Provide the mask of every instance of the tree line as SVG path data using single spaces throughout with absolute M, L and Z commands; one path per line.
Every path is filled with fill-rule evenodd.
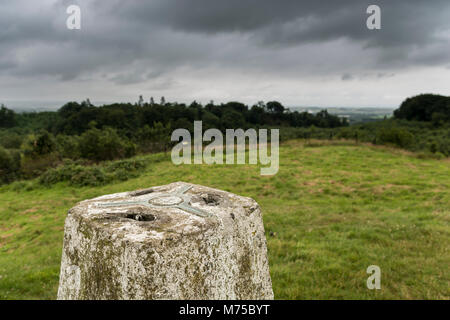
M 146 104 L 141 96 L 137 103 L 118 103 L 100 106 L 94 106 L 88 99 L 82 102 L 69 102 L 55 112 L 22 113 L 18 114 L 2 106 L 0 110 L 0 140 L 0 171 L 2 181 L 8 182 L 18 178 L 30 178 L 40 175 L 51 167 L 55 167 L 65 159 L 82 160 L 87 163 L 131 157 L 139 153 L 147 153 L 167 151 L 173 143 L 169 140 L 174 129 L 185 128 L 192 132 L 194 121 L 202 120 L 204 129 L 215 128 L 225 131 L 224 129 L 278 127 L 304 127 L 315 126 L 321 128 L 334 128 L 348 125 L 347 121 L 330 114 L 325 110 L 316 114 L 292 112 L 276 101 L 266 103 L 260 102 L 250 107 L 242 103 L 234 102 L 218 105 L 211 102 L 203 106 L 195 101 L 190 104 L 167 103 L 163 97 L 158 104 L 152 99 Z
M 406 99 L 394 113 L 394 117 L 370 123 L 349 126 L 347 120 L 329 114 L 326 110 L 313 114 L 305 112 L 292 112 L 276 101 L 266 103 L 260 102 L 250 107 L 242 103 L 232 102 L 218 105 L 211 102 L 205 105 L 194 102 L 188 105 L 177 103 L 167 103 L 163 97 L 158 104 L 152 99 L 147 104 L 141 96 L 137 103 L 118 103 L 100 106 L 93 106 L 88 99 L 82 102 L 69 102 L 54 112 L 46 112 L 16 113 L 2 105 L 0 109 L 0 183 L 10 182 L 17 179 L 37 177 L 52 167 L 56 167 L 68 159 L 77 161 L 78 168 L 107 160 L 128 158 L 140 153 L 152 153 L 170 150 L 172 143 L 170 137 L 174 129 L 183 128 L 193 131 L 193 122 L 202 119 L 204 131 L 210 128 L 226 129 L 249 128 L 280 128 L 281 140 L 298 138 L 309 139 L 348 139 L 376 144 L 387 144 L 414 151 L 426 152 L 441 157 L 450 157 L 450 97 L 427 94 Z

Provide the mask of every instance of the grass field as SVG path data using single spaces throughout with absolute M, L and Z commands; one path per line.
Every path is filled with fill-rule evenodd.
M 79 201 L 101 195 L 181 181 L 207 185 L 254 198 L 262 207 L 267 238 L 271 273 L 276 299 L 450 299 L 450 162 L 446 160 L 424 160 L 407 153 L 391 149 L 339 142 L 334 143 L 290 141 L 280 147 L 280 172 L 274 177 L 261 177 L 258 166 L 200 165 L 175 166 L 168 160 L 151 164 L 138 178 L 101 187 L 89 188 L 76 188 L 60 183 L 50 188 L 40 187 L 27 191 L 7 186 L 0 189 L 0 299 L 56 299 L 63 235 L 63 226 L 66 212 Z M 366 268 L 370 265 L 379 265 L 382 271 L 381 290 L 368 290 Z M 144 156 L 151 160 L 155 155 Z

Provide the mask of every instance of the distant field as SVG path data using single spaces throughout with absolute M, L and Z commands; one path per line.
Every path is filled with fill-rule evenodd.
M 291 141 L 282 145 L 280 152 L 280 171 L 275 177 L 261 177 L 258 166 L 199 165 L 174 166 L 169 160 L 152 164 L 137 178 L 123 182 L 95 188 L 72 188 L 63 182 L 50 188 L 39 187 L 29 191 L 24 190 L 14 191 L 10 185 L 0 189 L 0 299 L 56 299 L 65 216 L 67 211 L 79 201 L 101 195 L 182 181 L 211 186 L 254 198 L 262 207 L 267 238 L 271 273 L 276 299 L 450 299 L 450 160 L 422 160 L 402 151 L 340 142 L 311 142 L 306 145 L 301 141 Z M 370 265 L 379 265 L 382 271 L 381 290 L 373 291 L 366 288 L 366 268 Z M 151 160 L 155 155 L 145 156 Z
M 385 117 L 390 118 L 393 114 L 394 108 L 361 108 L 339 107 L 293 107 L 289 108 L 293 111 L 306 112 L 316 113 L 322 110 L 326 109 L 330 114 L 340 116 L 348 119 L 350 124 L 368 122 L 370 122 L 382 119 Z

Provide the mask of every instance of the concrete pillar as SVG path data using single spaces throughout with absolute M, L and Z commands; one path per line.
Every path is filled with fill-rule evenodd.
M 198 185 L 179 182 L 148 189 L 109 195 L 81 202 L 69 211 L 65 224 L 65 232 L 58 299 L 274 299 L 268 265 L 266 241 L 260 208 L 254 200 L 223 191 Z

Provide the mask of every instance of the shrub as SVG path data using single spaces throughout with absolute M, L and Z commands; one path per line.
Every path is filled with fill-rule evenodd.
M 2 146 L 7 149 L 20 149 L 21 146 L 23 141 L 23 137 L 16 133 L 6 133 L 1 136 L 1 143 L 0 141 L 1 146 Z
M 118 170 L 133 171 L 141 170 L 146 168 L 146 162 L 143 160 L 121 160 L 123 161 L 118 161 L 112 162 L 108 164 L 104 167 L 107 172 L 113 172 Z
M 104 172 L 100 168 L 96 167 L 82 167 L 83 169 L 75 173 L 71 178 L 69 184 L 75 186 L 81 187 L 86 186 L 97 186 L 102 185 L 108 182 L 108 179 Z
M 0 146 L 0 184 L 7 183 L 11 182 L 19 176 L 20 172 L 20 154 L 17 152 L 12 152 L 7 150 Z
M 377 133 L 377 137 L 376 139 L 378 143 L 385 144 L 392 144 L 396 145 L 400 147 L 406 148 L 411 145 L 415 137 L 411 133 L 404 129 L 400 128 L 383 128 Z
M 146 162 L 142 160 L 126 160 L 113 162 L 100 166 L 85 166 L 81 164 L 81 161 L 76 161 L 66 160 L 63 165 L 53 169 L 50 169 L 40 176 L 39 181 L 40 184 L 48 186 L 60 182 L 69 182 L 70 185 L 79 187 L 86 186 L 97 186 L 105 184 L 115 180 L 124 181 L 138 176 L 140 171 L 146 167 Z
M 170 139 L 171 133 L 171 128 L 170 124 L 165 126 L 160 122 L 155 122 L 152 127 L 147 125 L 137 131 L 137 137 L 140 146 L 140 150 L 144 152 L 158 152 L 167 150 L 171 143 Z M 189 123 L 188 129 L 192 127 L 192 123 Z M 176 123 L 175 126 L 179 126 Z M 176 128 L 181 128 L 180 126 Z
M 26 191 L 30 191 L 34 189 L 36 184 L 31 181 L 17 181 L 11 184 L 11 188 L 12 190 L 17 192 Z
M 24 178 L 33 178 L 38 176 L 45 172 L 49 168 L 56 166 L 60 161 L 60 156 L 56 153 L 51 153 L 53 154 L 44 155 L 34 158 L 30 156 L 26 156 L 22 158 L 21 165 L 21 170 Z
M 24 143 L 22 147 L 24 153 L 27 157 L 36 158 L 56 152 L 57 147 L 56 142 L 53 136 L 48 131 L 42 130 L 36 135 L 29 135 Z
M 80 136 L 79 147 L 80 153 L 83 158 L 89 159 L 97 161 L 110 160 L 133 156 L 136 152 L 136 146 L 128 140 L 121 139 L 115 130 L 111 128 L 107 128 L 100 130 L 96 128 L 92 128 L 84 133 Z
M 15 113 L 14 111 L 7 108 L 2 104 L 0 107 L 0 127 L 8 128 L 12 127 L 16 125 Z
M 58 147 L 58 151 L 63 158 L 66 158 L 77 159 L 81 157 L 79 149 L 79 136 L 58 135 L 56 138 L 57 145 Z
M 220 118 L 215 115 L 211 112 L 205 111 L 203 115 L 202 116 L 202 120 L 204 124 L 204 130 L 207 130 L 213 128 L 219 128 L 220 126 Z M 187 124 L 183 126 L 179 126 L 179 124 L 176 125 L 175 128 L 182 128 L 191 129 L 192 125 L 192 122 L 190 122 L 190 126 L 188 128 Z M 193 131 L 190 130 L 192 133 Z
M 45 130 L 41 130 L 37 135 L 30 135 L 27 137 L 22 145 L 22 149 L 24 156 L 22 160 L 22 172 L 25 178 L 33 178 L 45 172 L 48 168 L 56 166 L 60 161 L 60 157 L 57 151 L 57 147 L 56 142 L 53 136 Z
M 68 181 L 70 185 L 79 186 L 96 186 L 101 185 L 108 182 L 108 178 L 101 168 L 95 167 L 86 167 L 76 164 L 68 164 L 52 169 L 46 171 L 39 179 L 39 183 L 48 186 L 60 182 Z
M 113 180 L 125 181 L 131 178 L 135 178 L 139 176 L 139 175 L 138 171 L 131 171 L 121 168 L 113 172 L 110 177 Z
M 71 179 L 72 175 L 81 170 L 84 167 L 72 165 L 64 165 L 66 166 L 61 166 L 57 168 L 47 170 L 46 172 L 39 177 L 39 182 L 40 184 L 49 185 L 54 184 L 59 182 L 68 181 Z
M 110 175 L 112 180 L 126 181 L 127 180 L 139 176 L 139 170 L 146 169 L 146 162 L 143 160 L 124 160 L 120 161 L 116 161 L 110 163 L 105 166 L 105 171 Z

